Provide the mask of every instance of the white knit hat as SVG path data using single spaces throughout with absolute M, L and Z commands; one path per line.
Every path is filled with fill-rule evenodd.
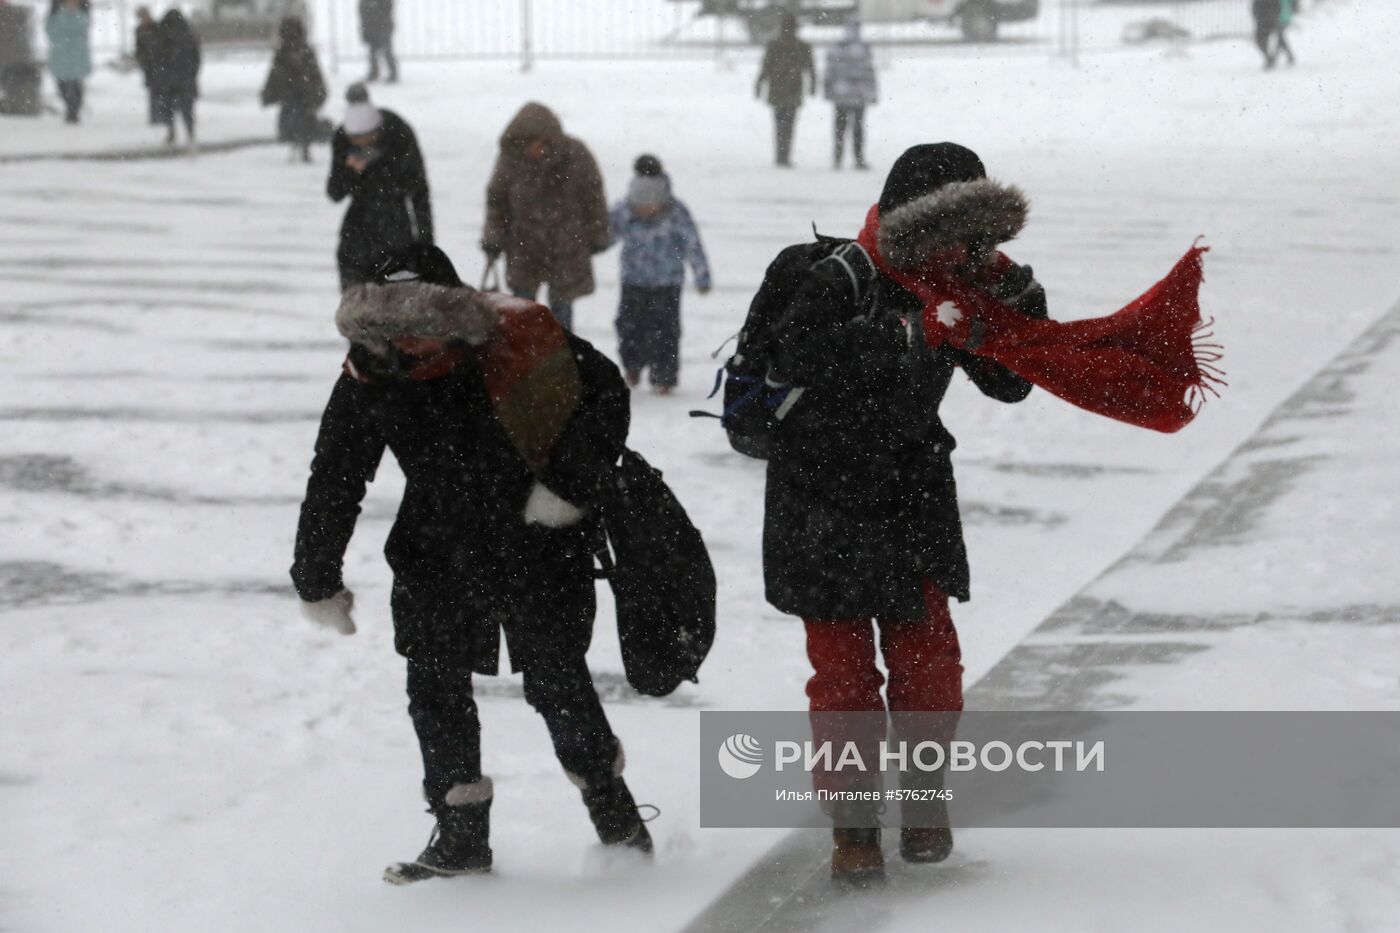
M 379 128 L 382 122 L 381 112 L 369 102 L 348 103 L 345 114 L 344 127 L 346 134 L 350 136 L 358 136 L 371 133 Z

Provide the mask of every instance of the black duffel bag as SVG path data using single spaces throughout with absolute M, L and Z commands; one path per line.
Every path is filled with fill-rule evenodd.
M 667 696 L 683 681 L 695 681 L 715 636 L 716 582 L 713 567 L 701 535 L 659 473 L 635 451 L 625 450 L 618 466 L 607 482 L 597 510 L 606 539 L 599 544 L 598 560 L 614 594 L 622 658 L 628 683 L 641 694 Z

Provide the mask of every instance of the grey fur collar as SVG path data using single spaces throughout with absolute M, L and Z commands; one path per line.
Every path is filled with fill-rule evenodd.
M 336 324 L 339 332 L 353 343 L 361 344 L 377 355 L 387 355 L 392 340 L 401 337 L 411 337 L 463 341 L 473 346 L 483 344 L 498 322 L 498 315 L 481 293 L 468 287 L 454 288 L 414 281 L 384 285 L 364 284 L 352 286 L 345 291 L 336 315 Z
M 953 183 L 881 215 L 878 245 L 881 256 L 894 267 L 904 269 L 920 268 L 931 253 L 978 240 L 999 244 L 1014 238 L 1025 225 L 1029 207 L 1028 199 L 1020 188 L 985 179 Z

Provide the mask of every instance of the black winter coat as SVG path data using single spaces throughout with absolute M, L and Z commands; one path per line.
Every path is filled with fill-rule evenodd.
M 351 202 L 342 223 L 337 257 L 341 272 L 342 286 L 367 281 L 387 258 L 415 242 L 433 243 L 433 220 L 425 166 L 415 135 L 407 122 L 392 111 L 381 109 L 382 121 L 379 139 L 366 155 L 372 161 L 363 172 L 357 172 L 346 165 L 347 156 L 356 151 L 342 127 L 334 133 L 327 194 L 334 203 L 349 197 Z
M 911 336 L 899 319 L 919 320 L 919 299 L 892 281 L 879 276 L 870 307 L 858 307 L 852 281 L 839 263 L 820 262 L 775 327 L 775 362 L 780 378 L 808 388 L 778 429 L 767 472 L 763 557 L 767 600 L 779 610 L 806 618 L 839 619 L 879 617 L 896 620 L 923 617 L 922 578 L 931 578 L 944 592 L 965 602 L 970 596 L 970 582 L 951 459 L 955 441 L 937 414 L 955 368 L 961 367 L 986 396 L 1012 403 L 1027 397 L 1032 385 L 998 365 L 947 345 L 929 351 L 918 333 Z M 1025 313 L 1045 317 L 1044 291 L 1034 284 L 1028 268 L 1021 268 L 1006 278 L 998 294 L 1028 296 L 1018 304 Z
M 362 39 L 368 45 L 375 47 L 385 46 L 390 43 L 394 29 L 394 0 L 360 0 L 359 9 Z
M 292 578 L 299 597 L 311 601 L 327 598 L 342 589 L 341 566 L 367 484 L 373 477 L 387 445 L 408 481 L 384 554 L 394 575 L 392 599 L 396 649 L 406 657 L 456 663 L 487 675 L 497 673 L 499 630 L 504 629 L 514 671 L 564 658 L 581 657 L 589 645 L 595 608 L 593 546 L 598 529 L 592 517 L 562 530 L 524 524 L 522 513 L 535 478 L 515 451 L 494 412 L 478 369 L 469 357 L 448 376 L 432 381 L 395 380 L 372 385 L 341 376 L 324 411 L 299 525 Z M 583 386 L 582 399 L 539 480 L 562 498 L 582 507 L 596 502 L 599 484 L 621 455 L 629 425 L 629 393 L 615 366 L 584 340 L 570 336 Z
M 316 111 L 325 102 L 327 94 L 323 76 L 314 52 L 305 42 L 293 44 L 281 44 L 277 50 L 261 94 L 261 101 L 264 106 L 275 104 L 287 105 Z
M 153 90 L 169 101 L 193 100 L 199 96 L 198 76 L 202 63 L 200 41 L 185 22 L 174 23 L 164 18 L 159 27 L 159 40 L 154 47 L 153 69 L 147 73 Z

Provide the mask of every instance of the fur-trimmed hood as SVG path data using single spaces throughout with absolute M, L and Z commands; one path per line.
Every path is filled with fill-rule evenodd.
M 932 253 L 967 243 L 980 242 L 995 245 L 1013 239 L 1026 224 L 1029 206 L 1028 198 L 1020 188 L 982 177 L 971 181 L 950 183 L 880 215 L 878 245 L 881 256 L 895 268 L 912 269 L 921 267 Z
M 355 285 L 345 291 L 336 315 L 336 324 L 340 333 L 353 343 L 362 345 L 378 356 L 388 356 L 393 339 L 411 337 L 464 342 L 475 347 L 484 343 L 497 325 L 500 315 L 483 294 L 469 287 L 450 287 L 418 281 Z

